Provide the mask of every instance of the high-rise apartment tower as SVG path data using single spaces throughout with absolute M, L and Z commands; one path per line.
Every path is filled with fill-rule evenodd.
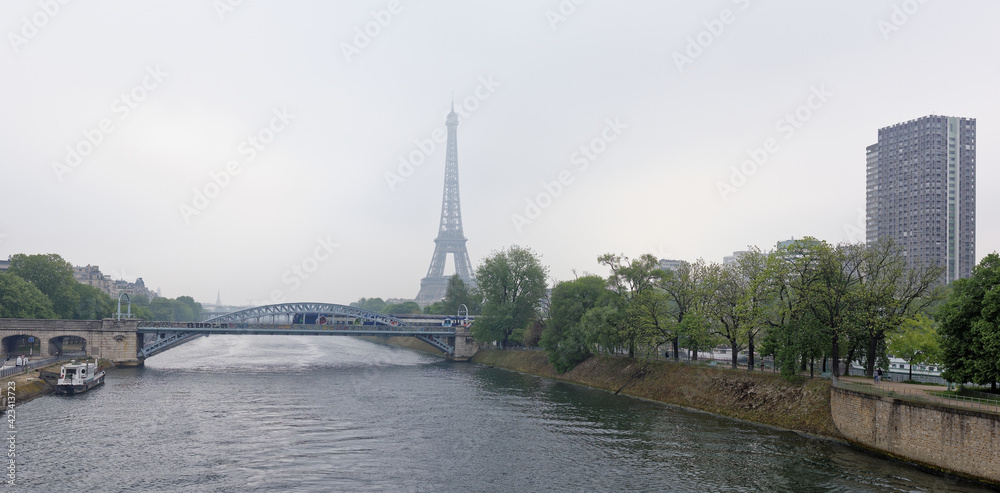
M 946 283 L 969 276 L 975 262 L 976 166 L 976 119 L 932 115 L 879 129 L 877 143 L 867 147 L 867 243 L 872 243 L 883 237 L 891 237 L 902 247 L 910 265 L 933 264 L 944 266 Z

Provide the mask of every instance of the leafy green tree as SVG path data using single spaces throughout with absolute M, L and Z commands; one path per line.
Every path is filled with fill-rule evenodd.
M 952 290 L 947 302 L 938 311 L 941 358 L 946 369 L 942 375 L 951 382 L 970 382 L 981 385 L 988 384 L 996 391 L 1000 373 L 1000 257 L 995 251 L 984 258 L 973 270 L 971 278 L 955 280 L 952 284 Z
M 187 310 L 180 308 L 175 308 L 175 313 L 184 313 L 187 318 L 178 318 L 177 321 L 193 321 L 197 322 L 203 320 L 203 309 L 202 305 L 189 296 L 181 296 L 176 299 L 176 302 L 187 306 L 190 311 L 190 315 Z
M 423 314 L 442 315 L 446 314 L 445 309 L 443 301 L 437 301 L 423 308 Z
M 843 244 L 833 247 L 824 242 L 816 242 L 808 246 L 810 255 L 815 255 L 814 262 L 806 264 L 808 268 L 796 273 L 802 277 L 796 283 L 803 302 L 828 338 L 831 346 L 830 353 L 833 363 L 833 376 L 840 376 L 841 343 L 845 337 L 849 337 L 856 326 L 851 323 L 855 307 L 854 295 L 860 280 L 860 273 L 865 253 L 865 246 L 861 244 Z
M 52 319 L 58 317 L 53 309 L 51 300 L 32 284 L 15 275 L 8 273 L 0 273 L 0 318 Z
M 913 319 L 916 314 L 940 296 L 935 288 L 942 278 L 944 271 L 943 267 L 935 265 L 908 267 L 901 247 L 893 242 L 891 238 L 886 238 L 866 246 L 860 265 L 857 288 L 853 296 L 856 306 L 854 313 L 856 326 L 861 330 L 859 340 L 866 343 L 866 374 L 872 377 L 877 361 L 885 360 L 884 353 L 887 336 L 897 330 L 906 322 Z
M 453 315 L 459 313 L 461 305 L 465 305 L 469 315 L 478 315 L 482 309 L 483 295 L 474 287 L 470 287 L 456 274 L 450 278 L 442 304 L 443 314 Z
M 615 295 L 615 303 L 619 316 L 607 319 L 615 321 L 618 337 L 626 343 L 629 358 L 634 358 L 637 349 L 655 347 L 669 339 L 668 316 L 666 312 L 668 299 L 664 296 L 656 293 L 656 285 L 663 274 L 656 258 L 648 253 L 632 261 L 624 255 L 606 254 L 599 257 L 598 261 L 610 269 L 611 273 L 607 280 L 607 286 Z
M 708 292 L 713 294 L 706 302 L 705 312 L 710 321 L 709 331 L 726 340 L 729 344 L 732 354 L 731 366 L 735 369 L 738 365 L 738 353 L 746 347 L 746 332 L 745 327 L 748 323 L 745 312 L 741 305 L 744 295 L 744 291 L 741 287 L 736 267 L 732 264 L 725 266 L 717 264 L 710 264 L 706 270 L 706 285 Z
M 131 310 L 134 318 L 146 320 L 154 320 L 154 317 L 151 311 L 149 306 L 138 305 L 133 305 Z
M 699 313 L 706 296 L 704 291 L 703 280 L 705 266 L 704 261 L 700 260 L 695 263 L 682 262 L 678 269 L 664 271 L 658 280 L 657 287 L 663 291 L 670 301 L 668 311 L 673 326 L 672 351 L 674 360 L 679 359 L 679 346 L 682 338 L 692 352 L 692 358 L 697 359 L 698 348 L 703 348 L 710 344 L 710 340 L 707 336 L 707 325 Z
M 920 312 L 914 317 L 905 321 L 899 331 L 893 333 L 889 338 L 888 349 L 889 354 L 907 361 L 909 368 L 909 380 L 913 380 L 912 373 L 913 364 L 919 364 L 937 362 L 939 346 L 933 319 Z
M 32 255 L 16 254 L 11 257 L 7 273 L 15 275 L 27 281 L 35 286 L 52 301 L 54 311 L 60 318 L 67 319 L 73 318 L 74 311 L 79 303 L 78 295 L 74 288 L 77 282 L 74 278 L 72 265 L 57 254 L 36 254 Z
M 421 313 L 421 308 L 416 302 L 412 301 L 405 301 L 407 302 L 392 304 L 388 305 L 385 309 L 385 313 L 390 314 L 417 314 Z
M 524 328 L 535 319 L 535 309 L 546 296 L 548 268 L 541 265 L 539 257 L 530 249 L 514 245 L 507 249 L 495 252 L 483 260 L 476 270 L 476 278 L 484 298 L 482 313 L 471 329 L 475 338 L 481 341 L 498 342 L 501 347 L 507 347 L 515 330 Z
M 359 301 L 351 303 L 350 306 L 381 313 L 385 313 L 385 310 L 388 305 L 382 298 L 360 298 Z
M 570 281 L 559 282 L 553 289 L 551 297 L 550 316 L 545 328 L 541 335 L 540 345 L 545 349 L 552 365 L 560 373 L 567 371 L 592 355 L 587 343 L 586 333 L 581 324 L 582 319 L 586 313 L 607 298 L 606 282 L 599 276 L 589 275 Z
M 769 318 L 779 297 L 778 277 L 780 269 L 771 256 L 763 253 L 756 247 L 751 247 L 748 251 L 739 257 L 733 265 L 732 270 L 733 281 L 736 285 L 738 298 L 736 307 L 742 320 L 743 339 L 747 341 L 748 359 L 748 370 L 753 370 L 755 363 L 756 344 L 767 326 Z
M 630 346 L 623 337 L 620 328 L 623 324 L 622 320 L 624 316 L 613 299 L 606 303 L 600 303 L 596 306 L 586 311 L 580 321 L 580 327 L 584 336 L 584 341 L 590 350 L 612 355 Z
M 175 299 L 169 300 L 171 311 L 171 316 L 173 321 L 179 321 L 183 322 L 190 321 L 196 321 L 194 311 L 192 307 L 188 304 Z
M 131 310 L 133 317 L 145 320 L 153 320 L 153 315 L 149 308 L 151 303 L 150 299 L 145 294 L 138 294 L 130 298 L 131 304 Z M 112 300 L 115 305 L 115 309 L 117 309 L 117 304 L 116 300 Z M 123 306 L 123 312 L 125 309 Z
M 824 246 L 817 239 L 807 237 L 780 248 L 768 255 L 774 283 L 775 295 L 764 312 L 768 327 L 762 352 L 773 355 L 784 377 L 790 379 L 797 376 L 800 367 L 804 369 L 806 363 L 818 357 L 823 357 L 823 371 L 826 371 L 826 357 L 829 353 L 830 338 L 809 307 L 810 284 L 818 280 L 819 250 Z
M 73 287 L 77 294 L 78 302 L 73 314 L 73 319 L 92 320 L 98 320 L 111 317 L 117 306 L 112 304 L 112 300 L 109 295 L 99 289 L 92 286 L 80 283 L 76 283 Z
M 159 297 L 151 301 L 149 308 L 152 319 L 158 321 L 176 321 L 174 317 L 174 312 L 171 300 L 164 297 Z
M 539 346 L 542 334 L 546 327 L 543 318 L 537 317 L 524 328 L 515 330 L 512 334 L 512 339 L 518 341 L 525 347 L 537 347 Z
M 150 302 L 148 309 L 152 319 L 160 321 L 195 322 L 202 321 L 202 308 L 201 304 L 196 302 L 189 296 L 182 296 L 175 299 L 171 299 L 163 297 L 158 297 Z

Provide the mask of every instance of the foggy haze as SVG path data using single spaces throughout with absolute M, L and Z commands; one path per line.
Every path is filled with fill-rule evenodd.
M 997 2 L 871 1 L 810 2 L 741 0 L 698 2 L 563 0 L 487 2 L 450 1 L 276 2 L 221 0 L 156 2 L 21 0 L 0 3 L 0 74 L 0 259 L 16 253 L 58 253 L 75 265 L 96 265 L 115 278 L 136 279 L 170 297 L 189 295 L 202 302 L 239 305 L 289 301 L 353 302 L 360 297 L 413 298 L 427 273 L 440 218 L 445 155 L 444 120 L 453 100 L 460 117 L 458 148 L 463 225 L 474 267 L 492 251 L 515 244 L 535 249 L 555 280 L 572 279 L 573 270 L 608 275 L 595 259 L 605 252 L 713 262 L 753 244 L 769 250 L 779 240 L 812 236 L 832 242 L 864 241 L 865 147 L 876 142 L 879 128 L 931 114 L 978 119 L 977 260 L 999 248 L 996 129 L 1000 34 L 993 25 L 1000 11 Z

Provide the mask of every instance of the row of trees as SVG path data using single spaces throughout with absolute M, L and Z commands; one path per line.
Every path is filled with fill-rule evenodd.
M 877 366 L 885 367 L 890 342 L 902 352 L 906 348 L 912 361 L 927 353 L 926 332 L 934 329 L 928 313 L 942 295 L 940 266 L 909 267 L 899 246 L 888 240 L 873 244 L 829 244 L 809 237 L 768 253 L 753 248 L 731 264 L 684 263 L 676 270 L 662 270 L 652 254 L 633 259 L 608 253 L 597 260 L 611 271 L 607 278 L 590 275 L 556 284 L 545 305 L 546 269 L 531 251 L 516 246 L 489 256 L 477 270 L 477 280 L 485 299 L 482 316 L 473 327 L 476 338 L 506 346 L 513 342 L 529 343 L 533 327 L 541 326 L 540 342 L 558 371 L 565 371 L 595 353 L 624 353 L 631 357 L 648 355 L 666 346 L 675 360 L 681 347 L 689 348 L 696 359 L 698 349 L 709 349 L 722 342 L 731 348 L 732 364 L 736 368 L 738 354 L 745 349 L 752 369 L 756 353 L 772 356 L 785 375 L 792 376 L 816 360 L 833 362 L 832 373 L 840 375 L 843 362 L 860 360 L 871 375 Z
M 74 278 L 72 265 L 56 254 L 38 254 L 34 255 L 16 254 L 10 258 L 10 264 L 6 273 L 0 273 L 0 318 L 95 319 L 110 317 L 114 307 L 109 296 L 97 288 L 77 282 Z
M 974 383 L 991 386 L 992 391 L 996 392 L 1000 374 L 1000 255 L 993 253 L 983 259 L 972 271 L 971 277 L 953 282 L 950 297 L 937 313 L 939 328 L 941 360 L 946 368 L 944 375 L 949 381 Z
M 386 314 L 417 314 L 421 313 L 439 315 L 455 315 L 460 311 L 460 307 L 464 305 L 470 315 L 477 315 L 481 312 L 483 298 L 481 293 L 474 287 L 467 286 L 456 273 L 450 278 L 444 299 L 427 306 L 422 311 L 420 307 L 415 301 L 407 301 L 400 303 L 389 303 L 380 298 L 361 298 L 357 301 L 350 304 L 351 306 Z
M 117 311 L 117 301 L 98 288 L 77 282 L 74 278 L 72 265 L 57 254 L 18 254 L 11 257 L 9 269 L 0 275 L 0 318 L 84 319 L 95 320 L 110 317 Z M 148 320 L 173 321 L 203 321 L 202 306 L 187 295 L 173 299 L 158 297 L 151 301 L 145 296 L 140 295 L 131 300 L 133 316 Z

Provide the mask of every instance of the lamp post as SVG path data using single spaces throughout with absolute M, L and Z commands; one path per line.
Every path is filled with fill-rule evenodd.
M 127 309 L 126 318 L 131 318 L 131 309 L 130 311 L 131 306 L 130 299 L 127 293 L 122 292 L 118 298 L 117 313 L 117 319 L 121 320 L 122 316 L 121 309 L 122 297 L 125 297 L 127 304 Z

